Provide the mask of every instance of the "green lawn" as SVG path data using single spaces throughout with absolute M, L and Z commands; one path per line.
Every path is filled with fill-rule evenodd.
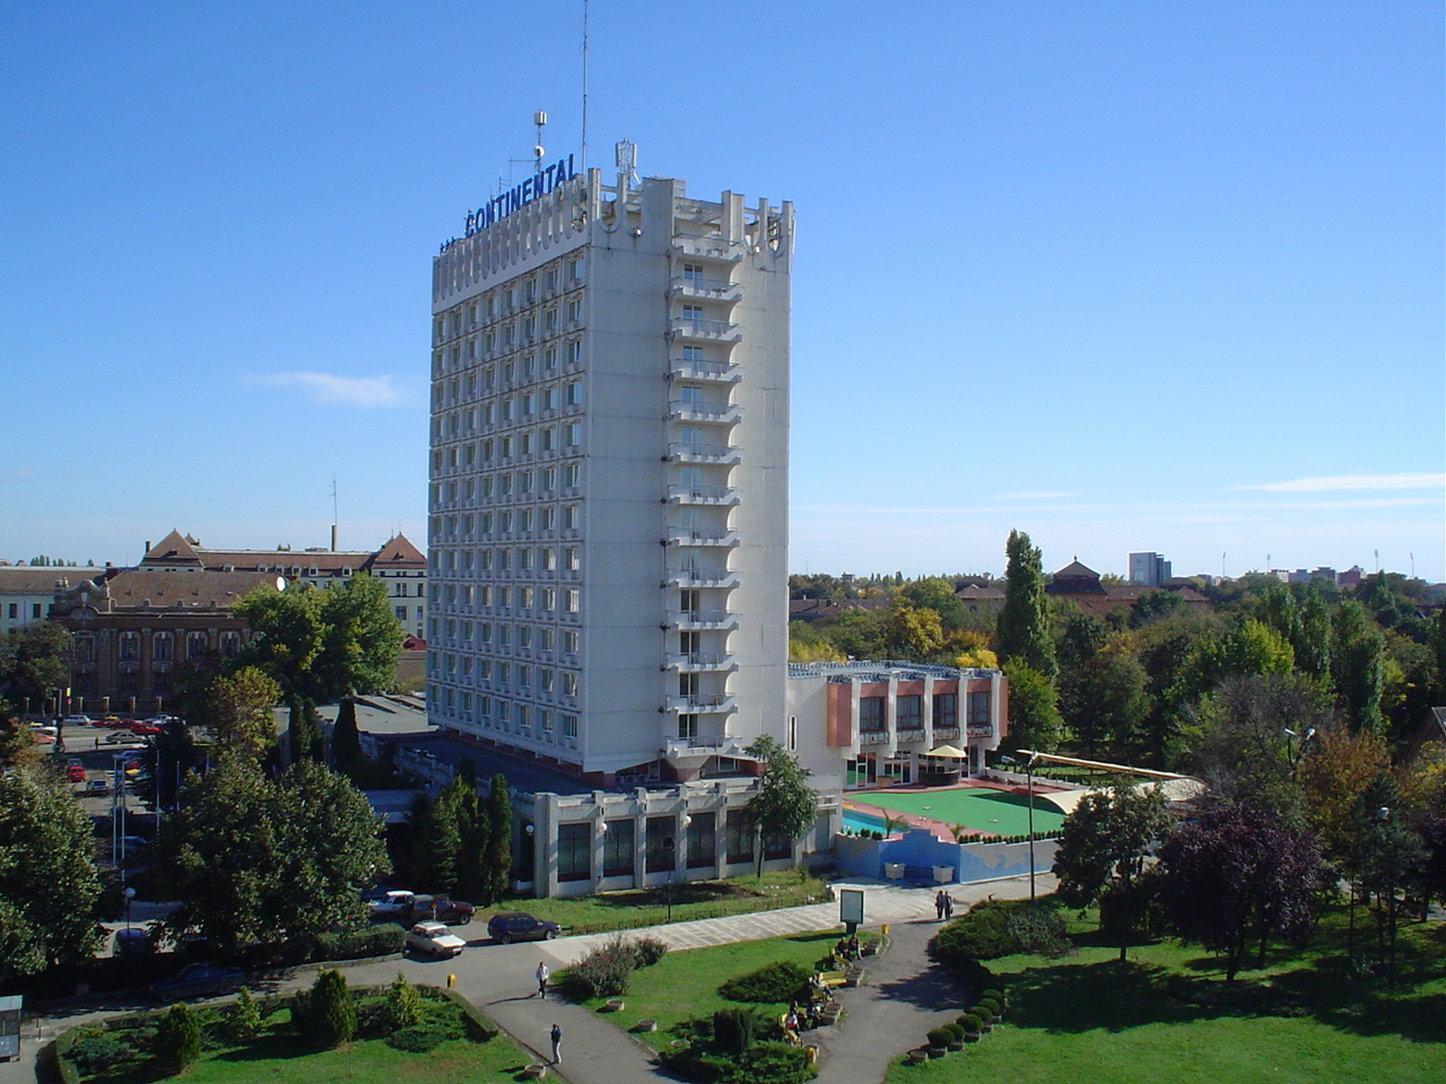
M 491 1084 L 522 1079 L 521 1072 L 533 1060 L 505 1035 L 499 1034 L 484 1043 L 465 1038 L 446 1041 L 425 1053 L 407 1053 L 390 1046 L 382 1039 L 355 1040 L 333 1050 L 315 1050 L 300 1042 L 290 1025 L 290 1012 L 284 1009 L 267 1017 L 262 1035 L 246 1045 L 227 1044 L 204 1047 L 202 1057 L 179 1078 L 170 1078 L 146 1056 L 123 1061 L 106 1071 L 81 1078 L 94 1084 L 126 1084 L 171 1079 L 204 1082 L 265 1080 L 291 1084 L 317 1084 L 321 1081 L 342 1080 L 368 1084 L 394 1084 L 398 1079 L 482 1081 Z
M 718 987 L 726 980 L 776 961 L 791 960 L 810 970 L 820 958 L 827 956 L 842 934 L 840 930 L 666 953 L 655 965 L 634 972 L 623 1011 L 604 1016 L 618 1026 L 629 1029 L 642 1019 L 655 1019 L 659 1030 L 641 1037 L 661 1050 L 674 1038 L 671 1028 L 691 1017 L 710 1017 L 717 1009 L 741 1007 L 743 1003 L 729 1001 L 718 994 Z M 787 1009 L 786 1003 L 752 1006 L 775 1016 Z M 594 999 L 585 1004 L 597 1009 L 607 999 Z M 862 931 L 860 936 L 875 936 Z
M 962 787 L 948 790 L 915 791 L 853 792 L 846 795 L 846 799 L 888 810 L 915 815 L 969 828 L 976 831 L 1001 835 L 1021 835 L 1029 832 L 1028 799 L 1023 796 L 983 787 Z M 1036 796 L 1034 810 L 1034 826 L 1037 833 L 1058 831 L 1065 817 L 1058 809 Z
M 1388 1081 L 1442 1080 L 1446 1059 L 1446 925 L 1404 928 L 1400 939 L 1403 980 L 1394 995 L 1381 985 L 1353 982 L 1345 966 L 1344 915 L 1330 914 L 1310 946 L 1298 953 L 1275 947 L 1263 971 L 1245 971 L 1230 989 L 1214 959 L 1198 948 L 1171 941 L 1131 949 L 1131 962 L 1122 968 L 1111 959 L 1117 952 L 1077 926 L 1078 952 L 1057 961 L 1037 956 L 1009 957 L 987 963 L 1006 983 L 1013 1006 L 1004 1024 L 964 1051 L 915 1067 L 894 1063 L 886 1084 L 941 1084 L 966 1076 L 1039 1082 L 1201 1080 Z
M 799 870 L 766 872 L 760 880 L 751 876 L 718 881 L 679 883 L 673 887 L 672 921 L 682 921 L 777 909 L 818 902 L 825 898 L 826 888 L 822 881 L 810 875 L 801 878 Z M 496 911 L 520 911 L 560 924 L 566 933 L 593 933 L 662 924 L 668 920 L 668 889 L 662 887 L 644 890 L 629 890 L 572 898 L 514 899 L 496 907 L 478 911 L 475 922 L 484 923 Z

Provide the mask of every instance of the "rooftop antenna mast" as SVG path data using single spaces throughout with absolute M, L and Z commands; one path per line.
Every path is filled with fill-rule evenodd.
M 582 24 L 582 47 L 581 51 L 582 71 L 582 81 L 581 143 L 579 159 L 580 168 L 585 172 L 586 168 L 587 123 L 588 105 L 588 23 L 589 7 L 588 0 L 582 0 L 583 19 Z
M 337 477 L 333 471 L 332 486 L 333 508 L 333 522 L 331 526 L 331 551 L 336 553 L 338 545 L 338 525 L 339 521 L 338 510 L 338 496 Z

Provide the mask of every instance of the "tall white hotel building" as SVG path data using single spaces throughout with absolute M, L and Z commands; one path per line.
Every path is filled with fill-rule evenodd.
M 428 715 L 438 725 L 605 784 L 688 779 L 732 768 L 731 758 L 760 733 L 782 734 L 786 711 L 790 278 L 794 238 L 794 209 L 725 192 L 715 201 L 689 198 L 680 179 L 604 182 L 599 169 L 571 177 L 570 162 L 561 164 L 469 218 L 468 236 L 449 242 L 434 260 L 429 511 Z

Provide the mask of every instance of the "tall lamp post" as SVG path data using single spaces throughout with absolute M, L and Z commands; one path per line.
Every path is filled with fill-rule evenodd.
M 667 857 L 668 869 L 666 885 L 666 897 L 667 913 L 666 922 L 671 923 L 671 914 L 673 899 L 673 887 L 675 867 L 676 842 L 674 836 L 670 835 L 664 839 L 664 849 Z
M 1025 764 L 1027 779 L 1028 807 L 1028 820 L 1030 879 L 1030 897 L 1032 904 L 1036 897 L 1035 833 L 1033 815 L 1033 791 L 1032 770 L 1035 760 L 1035 756 L 1032 752 Z
M 1391 830 L 1392 810 L 1385 805 L 1377 810 L 1377 819 L 1386 827 L 1388 834 L 1388 863 L 1387 872 L 1389 951 L 1387 974 L 1389 988 L 1395 988 L 1396 941 L 1397 924 L 1396 915 L 1396 881 L 1398 856 L 1396 835 Z

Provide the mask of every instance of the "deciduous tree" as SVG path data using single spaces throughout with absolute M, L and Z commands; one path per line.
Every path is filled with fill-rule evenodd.
M 47 620 L 8 630 L 0 641 L 0 695 L 18 706 L 28 700 L 31 711 L 39 711 L 46 699 L 58 687 L 69 686 L 70 635 L 58 623 Z
M 1337 608 L 1334 619 L 1331 654 L 1333 681 L 1346 717 L 1353 727 L 1380 732 L 1383 727 L 1381 700 L 1384 687 L 1384 637 L 1361 605 L 1353 600 L 1345 600 Z
M 1267 940 L 1274 935 L 1297 944 L 1303 943 L 1314 927 L 1314 903 L 1319 890 L 1320 860 L 1312 836 L 1291 830 L 1271 812 L 1236 806 L 1209 811 L 1176 831 L 1160 850 L 1163 872 L 1161 898 L 1180 936 L 1225 955 L 1226 981 L 1233 981 L 1252 942 L 1258 947 L 1256 967 L 1264 967 Z
M 357 762 L 362 756 L 356 717 L 355 701 L 349 695 L 342 699 L 332 733 L 332 761 L 340 768 L 345 768 Z
M 501 772 L 495 774 L 490 784 L 487 802 L 488 825 L 485 873 L 486 897 L 493 901 L 505 898 L 511 887 L 513 825 L 508 781 Z
M 746 748 L 747 753 L 762 762 L 764 771 L 759 783 L 759 791 L 750 800 L 746 808 L 748 817 L 758 833 L 758 877 L 762 875 L 764 839 L 785 839 L 794 842 L 813 824 L 817 815 L 818 798 L 807 784 L 806 777 L 796 758 L 770 735 L 761 735 Z
M 94 945 L 102 884 L 94 859 L 95 841 L 92 823 L 68 791 L 50 780 L 42 770 L 22 767 L 0 776 L 0 980 L 5 982 L 55 966 L 89 958 Z
M 256 760 L 264 756 L 276 740 L 276 725 L 272 710 L 279 699 L 281 691 L 276 681 L 259 668 L 249 666 L 213 678 L 207 687 L 203 716 L 197 721 L 210 729 L 218 746 Z
M 1136 790 L 1119 785 L 1109 792 L 1088 794 L 1064 822 L 1053 869 L 1059 880 L 1058 897 L 1068 905 L 1082 908 L 1096 902 L 1109 892 L 1118 900 L 1119 959 L 1124 962 L 1130 936 L 1138 916 L 1138 895 L 1134 890 L 1145 869 L 1145 861 L 1151 847 L 1168 836 L 1173 824 L 1162 797 L 1155 790 Z
M 1003 744 L 1008 749 L 1028 749 L 1032 751 L 1049 752 L 1057 748 L 1063 729 L 1063 721 L 1056 705 L 1055 689 L 1047 676 L 1033 669 L 1019 659 L 1006 662 L 1004 671 L 1009 683 L 1009 729 Z

